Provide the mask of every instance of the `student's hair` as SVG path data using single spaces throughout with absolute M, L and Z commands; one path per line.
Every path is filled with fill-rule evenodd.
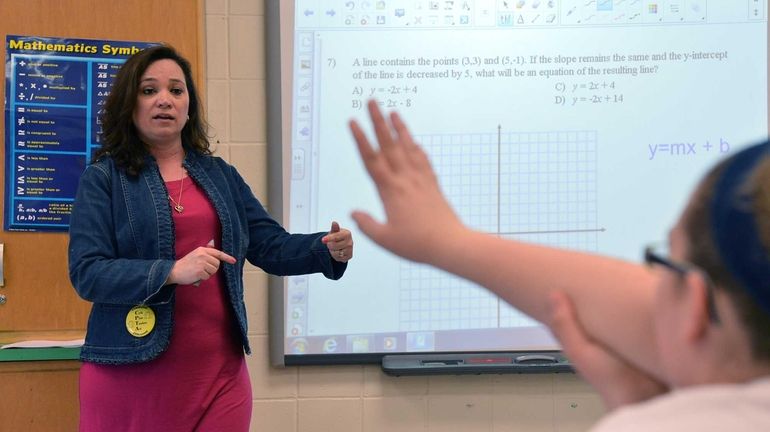
M 102 146 L 94 155 L 94 161 L 106 155 L 113 157 L 116 165 L 132 175 L 136 175 L 143 169 L 148 150 L 147 145 L 143 143 L 133 122 L 133 115 L 137 102 L 141 78 L 149 66 L 158 60 L 169 59 L 177 63 L 183 72 L 189 97 L 188 120 L 181 132 L 183 145 L 188 149 L 203 154 L 211 154 L 210 145 L 207 133 L 207 124 L 203 115 L 201 103 L 192 75 L 191 64 L 170 45 L 158 45 L 143 50 L 131 56 L 119 70 L 101 116 L 102 128 Z
M 715 289 L 724 291 L 732 302 L 748 333 L 754 358 L 763 361 L 770 361 L 770 338 L 767 333 L 770 328 L 770 311 L 765 310 L 724 263 L 714 237 L 712 206 L 718 181 L 734 158 L 732 157 L 719 164 L 709 172 L 697 189 L 683 217 L 684 228 L 688 241 L 688 258 L 691 263 L 703 269 L 716 285 Z M 770 193 L 770 158 L 766 150 L 741 186 L 740 193 L 746 197 L 759 234 L 761 244 L 766 260 L 770 257 Z M 770 286 L 769 280 L 762 288 L 767 291 Z M 763 295 L 770 297 L 770 291 Z

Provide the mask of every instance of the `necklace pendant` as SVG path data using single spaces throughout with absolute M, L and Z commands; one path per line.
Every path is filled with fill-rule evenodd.
M 177 204 L 173 206 L 174 210 L 178 212 L 178 213 L 182 213 L 184 211 L 184 207 L 182 206 L 183 205 Z

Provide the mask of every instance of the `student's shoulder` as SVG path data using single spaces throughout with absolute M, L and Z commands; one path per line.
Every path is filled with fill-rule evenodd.
M 712 385 L 696 386 L 668 393 L 641 403 L 629 405 L 618 409 L 608 414 L 597 423 L 591 432 L 611 432 L 622 431 L 627 432 L 658 431 L 667 432 L 696 430 L 700 432 L 715 431 L 723 432 L 734 428 L 739 424 L 743 425 L 736 430 L 770 430 L 770 409 L 753 410 L 751 407 L 755 405 L 751 400 L 752 387 L 746 385 L 736 384 L 734 385 Z M 770 387 L 765 387 L 763 394 L 766 401 Z M 739 420 L 734 413 L 739 411 L 744 413 Z

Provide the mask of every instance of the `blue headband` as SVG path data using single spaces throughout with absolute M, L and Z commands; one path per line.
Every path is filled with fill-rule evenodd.
M 714 187 L 714 194 L 711 206 L 711 219 L 712 233 L 719 255 L 727 270 L 747 291 L 750 296 L 766 313 L 770 314 L 770 258 L 768 252 L 762 243 L 754 212 L 752 198 L 743 191 L 744 186 L 758 164 L 770 154 L 770 141 L 750 147 L 735 154 L 727 164 Z

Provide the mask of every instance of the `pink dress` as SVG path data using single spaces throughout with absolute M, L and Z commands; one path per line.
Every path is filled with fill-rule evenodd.
M 80 432 L 127 431 L 185 431 L 248 431 L 251 415 L 252 397 L 250 381 L 232 310 L 228 301 L 222 270 L 198 285 L 180 285 L 176 288 L 173 331 L 168 349 L 157 358 L 149 362 L 125 365 L 106 365 L 84 362 L 80 372 Z M 214 239 L 216 248 L 221 246 L 221 227 L 213 207 L 202 190 L 187 176 L 183 181 L 181 200 L 184 210 L 180 213 L 172 209 L 175 232 L 175 247 L 177 259 Z M 177 200 L 182 180 L 165 183 L 171 195 Z

